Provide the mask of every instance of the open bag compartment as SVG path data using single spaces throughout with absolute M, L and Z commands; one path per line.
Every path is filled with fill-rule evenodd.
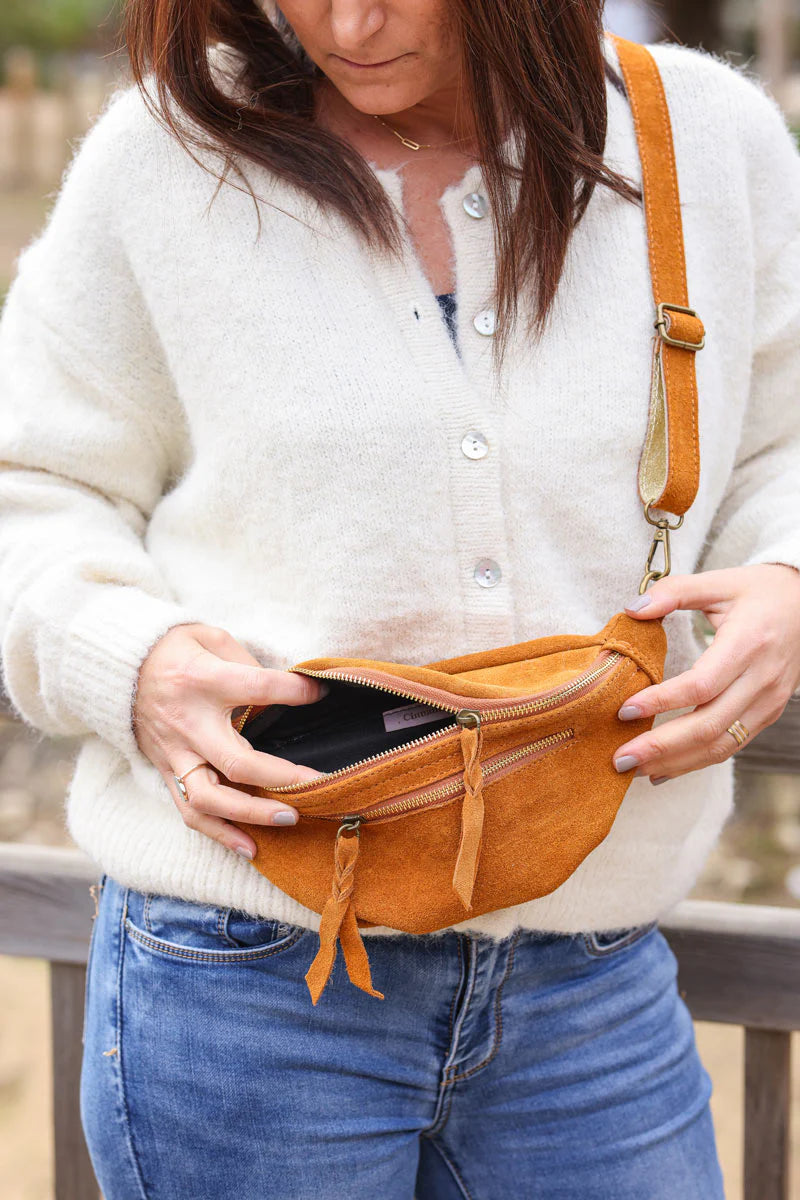
M 328 678 L 329 693 L 317 702 L 297 706 L 269 705 L 247 722 L 240 731 L 256 750 L 325 772 L 346 768 L 368 758 L 400 747 L 419 738 L 457 724 L 452 713 L 366 685 Z

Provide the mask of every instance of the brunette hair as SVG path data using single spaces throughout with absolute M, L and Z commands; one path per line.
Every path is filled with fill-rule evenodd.
M 528 333 L 536 339 L 543 330 L 559 284 L 572 230 L 581 218 L 598 182 L 632 202 L 642 201 L 639 188 L 603 163 L 607 124 L 606 76 L 624 96 L 624 83 L 602 54 L 602 0 L 450 0 L 462 50 L 462 90 L 472 99 L 480 163 L 492 213 L 496 259 L 496 363 L 502 360 L 510 324 L 517 319 L 520 296 L 528 296 Z M 224 157 L 220 185 L 233 168 L 255 196 L 240 163 L 249 159 L 306 192 L 320 204 L 333 207 L 372 246 L 399 255 L 401 242 L 395 211 L 370 166 L 352 145 L 313 122 L 315 82 L 324 74 L 308 57 L 278 7 L 271 18 L 257 0 L 126 0 L 122 30 L 135 80 L 149 108 L 191 154 L 191 147 L 216 151 Z M 217 42 L 229 47 L 238 63 L 240 95 L 219 86 L 208 53 Z M 503 160 L 504 113 L 521 149 L 520 170 Z M 156 102 L 150 100 L 145 82 L 149 72 L 155 82 Z M 521 181 L 515 202 L 507 183 L 512 177 Z

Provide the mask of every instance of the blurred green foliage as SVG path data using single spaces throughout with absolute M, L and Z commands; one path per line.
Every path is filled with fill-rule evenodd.
M 25 45 L 36 51 L 45 53 L 105 47 L 113 43 L 119 23 L 122 0 L 0 0 L 0 53 L 15 45 Z

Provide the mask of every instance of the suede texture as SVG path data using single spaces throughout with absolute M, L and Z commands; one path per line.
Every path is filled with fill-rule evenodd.
M 674 149 L 670 117 L 660 73 L 651 53 L 643 46 L 607 32 L 616 48 L 634 120 L 641 164 L 651 277 L 654 301 L 689 307 L 684 245 Z M 665 475 L 658 495 L 642 495 L 642 500 L 674 514 L 684 514 L 695 500 L 699 484 L 698 402 L 694 351 L 671 345 L 658 337 L 654 372 L 662 372 L 667 418 L 665 431 L 667 446 L 658 452 L 664 459 Z M 667 335 L 680 341 L 700 343 L 705 330 L 699 317 L 667 310 Z M 647 442 L 644 453 L 651 452 Z
M 336 938 L 340 935 L 352 981 L 373 995 L 365 953 L 355 925 L 383 925 L 417 935 L 438 930 L 476 915 L 525 902 L 555 890 L 608 834 L 631 780 L 631 773 L 617 773 L 612 760 L 619 745 L 651 727 L 653 718 L 621 722 L 616 713 L 629 696 L 662 679 L 667 643 L 661 620 L 641 621 L 619 612 L 594 637 L 548 637 L 419 667 L 360 659 L 318 658 L 295 665 L 291 670 L 343 670 L 446 699 L 455 710 L 481 701 L 525 703 L 564 687 L 617 653 L 619 659 L 583 691 L 559 699 L 540 712 L 484 716 L 479 731 L 455 724 L 424 744 L 396 749 L 383 759 L 285 792 L 263 788 L 262 795 L 290 801 L 302 815 L 297 825 L 279 829 L 253 824 L 241 824 L 258 845 L 253 866 L 303 905 L 321 914 L 320 950 L 307 979 L 315 1004 L 332 966 Z M 460 785 L 456 794 L 426 800 L 423 808 L 376 817 L 369 812 L 378 806 L 413 800 L 454 781 Z M 340 831 L 345 816 L 361 815 L 360 832 Z M 521 756 L 493 774 L 491 764 L 513 750 Z M 535 745 L 552 736 L 562 739 L 537 749 Z M 341 842 L 352 843 L 347 856 Z
M 457 705 L 469 708 L 469 700 L 524 697 L 562 685 L 592 666 L 603 649 L 637 648 L 637 656 L 626 654 L 587 692 L 540 713 L 483 722 L 481 761 L 571 728 L 572 738 L 484 783 L 486 812 L 481 853 L 471 910 L 474 915 L 533 899 L 557 888 L 607 834 L 631 780 L 630 773 L 617 773 L 612 760 L 617 747 L 652 726 L 652 718 L 623 722 L 615 715 L 628 696 L 662 679 L 667 640 L 660 621 L 639 622 L 623 613 L 617 615 L 581 650 L 582 662 L 570 654 L 572 670 L 566 678 L 560 643 L 576 640 L 551 638 L 521 644 L 527 657 L 519 657 L 520 645 L 507 648 L 508 661 L 497 668 L 504 680 L 502 687 L 438 670 L 381 663 L 381 671 L 391 666 L 399 687 L 422 674 Z M 253 865 L 281 889 L 320 914 L 330 893 L 335 837 L 342 818 L 441 784 L 463 771 L 462 730 L 456 726 L 428 744 L 394 752 L 384 761 L 357 768 L 354 773 L 285 793 L 261 788 L 262 795 L 290 802 L 302 814 L 297 826 L 278 829 L 256 824 L 241 824 L 259 847 Z M 468 914 L 451 885 L 460 834 L 463 791 L 444 804 L 362 825 L 355 904 L 359 920 L 415 933 L 429 932 L 463 920 Z M 291 669 L 343 667 L 356 672 L 368 659 L 315 659 Z M 503 660 L 503 648 L 453 662 L 470 662 L 469 675 L 493 670 L 479 666 L 478 659 Z M 547 678 L 547 663 L 553 657 L 553 679 Z

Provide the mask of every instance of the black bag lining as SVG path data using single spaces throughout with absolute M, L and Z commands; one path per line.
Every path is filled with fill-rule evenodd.
M 350 766 L 363 759 L 397 748 L 418 738 L 456 724 L 454 714 L 443 711 L 440 717 L 427 722 L 386 732 L 383 713 L 414 702 L 369 686 L 337 680 L 326 680 L 332 690 L 319 701 L 301 705 L 271 705 L 245 724 L 241 734 L 258 751 L 286 759 L 296 764 L 327 772 Z

